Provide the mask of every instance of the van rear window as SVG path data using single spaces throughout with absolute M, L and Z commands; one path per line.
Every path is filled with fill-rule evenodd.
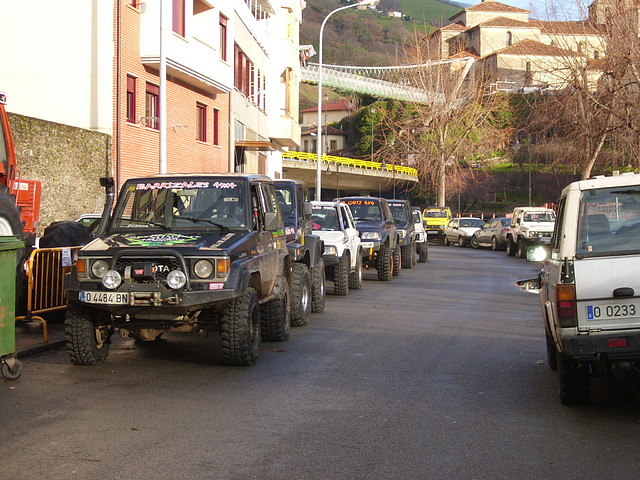
M 594 256 L 622 255 L 640 253 L 640 189 L 615 187 L 604 189 L 592 189 L 582 193 L 579 216 L 576 255 L 579 258 Z

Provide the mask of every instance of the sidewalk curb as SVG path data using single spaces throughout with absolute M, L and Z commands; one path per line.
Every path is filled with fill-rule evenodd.
M 16 353 L 16 358 L 24 358 L 35 355 L 40 353 L 59 348 L 64 347 L 67 340 L 61 339 L 35 345 L 30 347 L 26 347 L 22 349 L 19 349 Z

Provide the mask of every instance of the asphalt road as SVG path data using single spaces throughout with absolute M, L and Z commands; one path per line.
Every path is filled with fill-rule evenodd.
M 432 245 L 429 262 L 404 271 L 390 283 L 375 281 L 375 272 L 367 273 L 364 288 L 345 297 L 328 297 L 325 313 L 313 315 L 309 326 L 294 330 L 288 343 L 264 343 L 258 365 L 246 369 L 223 366 L 217 338 L 201 339 L 193 335 L 166 335 L 158 345 L 137 346 L 130 340 L 115 339 L 108 362 L 96 367 L 71 366 L 64 350 L 49 352 L 24 359 L 24 373 L 17 382 L 0 381 L 0 444 L 3 448 L 0 477 L 10 479 L 345 479 L 362 480 L 375 479 L 637 479 L 640 465 L 640 409 L 629 391 L 610 379 L 596 380 L 591 404 L 577 408 L 561 406 L 557 398 L 556 375 L 548 368 L 537 297 L 519 290 L 514 281 L 536 275 L 536 266 L 498 252 Z

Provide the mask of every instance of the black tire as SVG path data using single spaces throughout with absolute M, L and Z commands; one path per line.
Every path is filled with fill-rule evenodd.
M 363 271 L 362 256 L 360 253 L 356 253 L 357 257 L 355 270 L 349 274 L 349 288 L 354 290 L 358 290 L 362 288 L 363 282 Z
M 66 340 L 67 349 L 71 362 L 77 365 L 96 365 L 105 361 L 109 355 L 110 337 L 113 332 L 112 328 L 106 326 L 102 320 L 107 320 L 108 313 L 85 308 L 77 305 L 70 305 L 67 310 L 65 322 Z
M 470 242 L 471 247 L 475 249 L 478 249 L 479 247 L 479 242 L 476 236 L 472 236 Z
M 447 236 L 445 234 L 443 237 L 443 245 L 445 246 L 449 246 L 450 244 L 450 242 Z
M 7 380 L 11 381 L 16 380 L 22 375 L 23 369 L 22 363 L 17 358 L 13 358 L 7 361 L 3 359 L 1 366 L 1 373 L 3 377 Z
M 491 248 L 493 251 L 497 251 L 499 249 L 497 239 L 495 236 L 493 236 L 491 242 Z
M 45 229 L 43 235 L 40 239 L 39 246 L 43 248 L 65 247 L 74 246 L 81 246 L 86 244 L 93 240 L 93 236 L 87 227 L 76 222 L 68 221 L 62 222 L 54 222 Z
M 225 363 L 235 366 L 247 366 L 255 364 L 259 356 L 261 340 L 261 329 L 260 312 L 257 293 L 252 287 L 248 287 L 246 293 L 230 301 L 225 305 L 222 317 L 220 334 L 222 342 L 222 351 Z
M 588 363 L 581 363 L 576 362 L 558 350 L 557 355 L 557 363 L 559 378 L 559 397 L 562 404 L 567 405 L 578 405 L 588 402 L 590 395 L 591 381 Z
M 413 259 L 415 250 L 413 242 L 411 244 L 404 246 L 400 247 L 401 249 L 401 268 L 405 269 L 409 269 L 413 268 Z
M 335 269 L 334 284 L 334 295 L 344 296 L 348 295 L 349 289 L 350 258 L 348 251 L 345 250 L 344 254 L 340 259 Z
M 11 195 L 7 187 L 0 185 L 0 236 L 15 236 L 20 240 L 24 240 L 24 224 L 20 218 L 20 210 L 15 204 L 15 196 Z M 25 249 L 21 248 L 16 250 L 16 298 L 15 309 L 17 314 L 25 313 L 27 297 L 27 283 L 23 268 L 22 268 L 25 255 Z
M 314 313 L 322 313 L 325 308 L 325 297 L 326 299 L 325 284 L 326 276 L 324 263 L 323 259 L 319 259 L 315 267 L 311 269 L 311 287 L 312 291 L 311 312 Z
M 304 263 L 295 262 L 292 267 L 291 294 L 291 325 L 296 327 L 308 325 L 311 312 L 311 299 L 312 297 L 310 276 L 308 267 Z
M 23 240 L 23 235 L 24 223 L 21 221 L 19 208 L 15 204 L 15 197 L 9 193 L 9 189 L 1 184 L 0 187 L 0 236 L 15 236 Z
M 395 276 L 399 276 L 401 271 L 402 265 L 402 256 L 401 251 L 399 246 L 395 246 L 397 247 L 392 251 L 393 263 L 393 270 L 392 275 Z
M 417 249 L 418 247 L 418 257 L 417 262 L 420 263 L 426 263 L 428 260 L 428 243 L 426 240 L 425 242 L 419 243 Z
M 552 337 L 545 326 L 545 330 L 547 353 L 547 362 L 549 366 L 552 371 L 558 371 L 557 354 L 557 350 L 554 341 Z
M 377 256 L 376 267 L 378 280 L 383 281 L 391 281 L 393 274 L 393 261 L 392 257 L 391 250 L 388 246 L 384 245 L 380 249 Z
M 278 281 L 278 287 L 279 293 L 271 300 L 261 305 L 261 332 L 262 338 L 266 341 L 284 341 L 288 339 L 290 335 L 291 318 L 290 315 L 290 287 L 286 277 L 281 277 Z
M 511 237 L 507 237 L 506 244 L 506 252 L 508 256 L 515 256 L 516 252 L 516 245 L 513 241 Z
M 519 258 L 525 258 L 526 256 L 526 247 L 521 239 L 519 239 L 519 240 L 516 247 L 516 256 Z

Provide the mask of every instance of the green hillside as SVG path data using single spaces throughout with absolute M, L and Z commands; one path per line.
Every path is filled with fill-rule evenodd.
M 412 18 L 412 22 L 424 23 L 432 25 L 443 25 L 448 23 L 448 18 L 460 11 L 463 7 L 447 2 L 443 2 L 436 0 L 398 0 L 403 14 Z

